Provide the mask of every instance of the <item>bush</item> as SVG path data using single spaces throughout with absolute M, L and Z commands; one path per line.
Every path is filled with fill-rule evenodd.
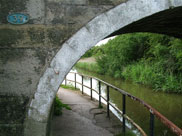
M 102 53 L 102 48 L 99 46 L 95 46 L 93 47 L 85 53 L 82 57 L 82 58 L 86 58 L 98 55 L 98 54 Z
M 101 73 L 109 73 L 107 74 L 112 75 L 115 77 L 121 77 L 120 73 L 126 65 L 130 64 L 136 61 L 137 61 L 144 56 L 144 54 L 148 48 L 148 46 L 147 42 L 144 42 L 147 40 L 147 36 L 139 34 L 138 34 L 131 35 L 125 35 L 119 36 L 112 40 L 111 40 L 101 48 L 103 48 L 103 54 L 99 54 L 101 55 L 97 57 L 96 60 L 100 69 Z
M 95 54 L 91 54 L 96 56 L 96 60 L 97 64 L 77 64 L 78 67 L 82 68 L 102 74 L 106 74 L 118 78 L 122 78 L 133 81 L 137 83 L 148 85 L 152 87 L 158 91 L 160 90 L 166 92 L 173 92 L 182 93 L 182 81 L 181 77 L 182 73 L 182 40 L 171 37 L 164 35 L 155 34 L 147 33 L 136 33 L 134 34 L 127 34 L 115 37 L 117 38 L 111 40 L 106 44 L 96 49 L 97 53 Z

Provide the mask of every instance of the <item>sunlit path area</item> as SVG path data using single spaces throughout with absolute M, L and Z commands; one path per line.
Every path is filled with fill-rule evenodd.
M 62 115 L 58 116 L 54 116 L 52 122 L 52 136 L 112 136 L 118 134 L 122 132 L 122 128 L 121 123 L 116 117 L 111 114 L 111 119 L 107 118 L 107 116 L 105 108 L 98 108 L 98 102 L 94 101 L 91 101 L 88 96 L 84 95 L 81 95 L 80 91 L 76 91 L 60 88 L 58 92 L 58 96 L 64 104 L 68 104 L 72 110 L 68 110 L 64 109 Z

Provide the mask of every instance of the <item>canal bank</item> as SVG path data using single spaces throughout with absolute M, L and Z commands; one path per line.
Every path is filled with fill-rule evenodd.
M 132 84 L 132 83 L 117 79 L 114 79 L 108 76 L 100 75 L 97 74 L 92 72 L 85 71 L 85 70 L 78 69 L 73 72 L 79 72 L 79 73 L 88 75 L 96 77 L 101 79 L 117 87 L 122 89 L 139 98 L 143 100 L 149 104 L 160 112 L 179 127 L 182 126 L 182 119 L 181 121 L 182 115 L 182 96 L 180 95 L 172 94 L 168 94 L 159 92 L 155 92 L 145 86 L 138 85 L 136 84 Z M 148 134 L 149 134 L 149 115 L 147 110 L 138 103 L 136 103 L 131 100 L 127 99 L 126 101 L 127 107 L 126 113 L 131 118 L 140 126 L 141 126 L 144 131 Z M 174 134 L 167 128 L 157 119 L 155 119 L 155 127 L 154 131 L 156 136 L 173 136 Z M 111 102 L 115 104 L 121 111 L 122 109 L 122 96 L 114 90 L 111 90 Z M 89 79 L 84 79 L 84 84 L 89 84 Z M 102 86 L 102 93 L 106 93 L 104 86 Z M 98 83 L 94 83 L 93 87 L 98 87 Z M 85 87 L 83 91 L 86 91 Z
M 89 96 L 87 95 L 82 95 L 80 91 L 75 91 L 67 89 L 60 88 L 58 92 L 58 96 L 64 104 L 68 104 L 71 108 L 73 110 L 63 110 L 63 115 L 61 116 L 54 116 L 52 122 L 52 136 L 114 136 L 120 134 L 122 131 L 122 124 L 111 112 L 111 117 L 109 118 L 107 117 L 107 113 L 105 108 L 98 108 L 98 102 L 96 101 L 91 101 Z

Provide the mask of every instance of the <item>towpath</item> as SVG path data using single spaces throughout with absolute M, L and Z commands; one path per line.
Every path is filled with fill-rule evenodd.
M 122 129 L 121 123 L 112 113 L 110 119 L 107 117 L 105 108 L 99 109 L 98 106 L 98 102 L 96 101 L 91 101 L 89 97 L 86 95 L 81 95 L 81 91 L 76 91 L 60 88 L 58 92 L 58 96 L 64 104 L 68 104 L 71 108 L 73 110 L 68 110 L 64 109 L 62 115 L 60 116 L 54 116 L 52 122 L 52 136 L 113 136 L 117 134 L 121 133 Z
M 79 62 L 86 63 L 96 63 L 96 59 L 94 57 L 91 57 L 87 58 L 83 58 L 79 60 Z

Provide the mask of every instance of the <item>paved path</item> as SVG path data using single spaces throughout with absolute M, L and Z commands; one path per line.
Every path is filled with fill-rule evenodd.
M 63 115 L 53 117 L 52 126 L 52 136 L 112 136 L 121 132 L 122 131 L 122 127 L 120 122 L 115 116 L 111 114 L 111 118 L 110 119 L 106 117 L 106 111 L 103 107 L 103 109 L 98 109 L 98 102 L 94 101 L 91 101 L 89 97 L 85 95 L 81 95 L 80 91 L 74 91 L 66 89 L 61 88 L 58 92 L 58 95 L 64 104 L 68 104 L 71 108 L 73 110 L 68 110 L 64 109 L 63 111 Z

